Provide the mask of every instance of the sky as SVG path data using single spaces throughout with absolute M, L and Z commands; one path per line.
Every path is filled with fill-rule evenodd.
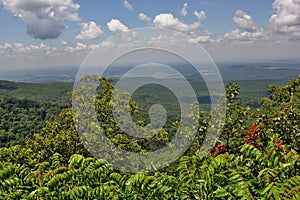
M 155 27 L 161 29 L 171 29 L 182 33 L 191 38 L 190 42 L 202 45 L 216 62 L 246 61 L 259 62 L 267 62 L 277 60 L 300 60 L 300 0 L 184 0 L 63 0 L 0 0 L 0 69 L 18 69 L 38 67 L 65 66 L 79 66 L 90 51 L 99 48 L 107 48 L 107 51 L 113 51 L 117 48 L 126 48 L 126 45 L 121 46 L 108 40 L 112 35 L 124 33 L 123 38 L 129 44 L 133 44 L 136 38 L 135 34 L 124 34 L 127 33 L 136 33 L 132 29 L 147 27 Z M 163 38 L 162 42 L 171 42 L 175 39 L 171 37 Z

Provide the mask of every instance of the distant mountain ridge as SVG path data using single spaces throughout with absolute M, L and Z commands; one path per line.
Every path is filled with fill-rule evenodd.
M 246 64 L 219 64 L 217 65 L 223 78 L 223 80 L 227 81 L 232 80 L 246 80 L 269 79 L 280 79 L 287 80 L 293 78 L 297 78 L 300 73 L 300 63 L 257 63 L 259 64 L 251 63 Z M 6 80 L 16 82 L 41 83 L 69 82 L 74 82 L 79 67 L 74 66 L 72 67 L 58 67 L 34 69 L 18 70 L 0 70 L 0 80 Z M 175 70 L 179 70 L 182 74 L 186 75 L 189 80 L 195 81 L 199 81 L 199 76 L 201 80 L 201 77 L 197 74 L 192 74 L 196 71 L 190 70 L 192 65 L 184 64 L 170 64 Z M 129 69 L 134 66 L 112 66 L 112 70 L 107 75 L 114 77 L 122 75 L 125 71 Z

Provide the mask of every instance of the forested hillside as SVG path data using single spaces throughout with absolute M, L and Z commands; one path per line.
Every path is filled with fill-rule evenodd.
M 195 140 L 187 152 L 173 164 L 159 171 L 133 174 L 114 170 L 112 166 L 104 160 L 94 158 L 87 152 L 77 134 L 73 119 L 73 114 L 70 108 L 63 109 L 58 117 L 48 119 L 39 132 L 32 138 L 28 138 L 23 146 L 18 145 L 0 149 L 0 199 L 300 199 L 300 147 L 300 75 L 297 79 L 290 80 L 284 87 L 270 86 L 268 97 L 262 98 L 259 105 L 254 107 L 239 100 L 240 89 L 238 84 L 231 83 L 226 86 L 227 108 L 225 126 L 212 152 L 200 152 L 201 144 L 206 133 L 210 117 L 209 113 L 199 111 L 200 117 L 198 130 Z M 111 103 L 111 91 L 113 87 L 109 81 L 101 78 L 87 77 L 87 82 L 99 82 L 99 92 L 95 97 L 95 103 L 99 122 L 106 122 L 102 126 L 106 132 L 107 137 L 117 146 L 127 151 L 143 153 L 160 147 L 167 144 L 172 138 L 172 132 L 178 128 L 178 122 L 174 122 L 154 134 L 153 138 L 141 139 L 135 138 L 127 135 L 116 126 L 112 114 L 109 110 Z M 139 107 L 133 100 L 130 107 L 131 113 L 138 116 Z M 28 112 L 25 101 L 21 101 L 19 107 L 24 107 L 24 112 Z M 143 118 L 138 118 L 137 124 L 144 125 Z M 40 109 L 37 105 L 35 113 L 39 116 Z M 28 102 L 29 109 L 35 106 L 32 102 Z M 17 101 L 12 100 L 12 104 L 18 105 Z M 7 99 L 3 106 L 9 104 Z
M 45 125 L 45 120 L 52 120 L 57 117 L 63 108 L 67 107 L 66 103 L 40 102 L 29 100 L 20 99 L 13 97 L 5 95 L 0 95 L 0 147 L 7 147 L 18 144 L 23 145 L 26 138 L 31 138 L 34 134 L 39 132 L 41 128 Z
M 52 120 L 58 117 L 62 109 L 70 106 L 70 92 L 72 87 L 72 83 L 53 83 L 49 84 L 25 83 L 17 83 L 6 81 L 0 81 L 0 147 L 7 147 L 18 144 L 23 145 L 25 144 L 25 139 L 33 136 L 34 134 L 39 132 L 47 120 Z
M 51 102 L 55 102 L 66 103 L 70 101 L 70 94 L 69 94 L 72 89 L 73 85 L 73 83 L 27 83 L 17 82 L 3 81 L 4 80 L 0 81 L 0 94 L 2 94 L 12 96 L 21 99 L 31 100 L 34 101 Z

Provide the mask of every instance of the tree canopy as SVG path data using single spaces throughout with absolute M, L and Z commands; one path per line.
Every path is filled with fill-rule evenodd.
M 76 130 L 72 111 L 69 107 L 62 110 L 59 117 L 47 120 L 42 129 L 31 138 L 27 138 L 25 146 L 13 146 L 0 149 L 0 199 L 277 199 L 300 199 L 300 159 L 299 155 L 300 133 L 300 76 L 296 79 L 291 80 L 283 87 L 269 86 L 269 96 L 261 99 L 259 107 L 253 107 L 238 100 L 239 86 L 234 83 L 227 85 L 226 121 L 221 135 L 217 143 L 211 152 L 203 152 L 199 151 L 209 123 L 210 114 L 199 110 L 199 125 L 196 137 L 188 151 L 180 158 L 168 167 L 157 171 L 132 174 L 120 171 L 114 170 L 112 165 L 103 159 L 95 159 L 85 148 Z M 155 149 L 167 144 L 172 138 L 172 131 L 176 130 L 180 122 L 175 121 L 168 127 L 163 129 L 151 138 L 139 139 L 129 136 L 117 127 L 110 110 L 112 86 L 111 82 L 102 78 L 94 77 L 87 77 L 85 81 L 99 81 L 99 91 L 95 97 L 95 104 L 98 112 L 97 119 L 104 122 L 102 126 L 106 132 L 107 137 L 116 145 L 126 150 L 141 153 Z M 145 122 L 138 118 L 139 106 L 132 100 L 129 107 L 132 115 L 137 115 L 137 124 L 146 126 Z

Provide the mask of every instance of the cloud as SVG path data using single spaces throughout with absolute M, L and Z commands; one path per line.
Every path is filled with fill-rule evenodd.
M 201 35 L 195 38 L 192 39 L 198 43 L 205 43 L 210 41 L 211 39 L 209 35 Z
M 76 43 L 76 45 L 70 46 L 65 47 L 64 49 L 64 53 L 70 55 L 86 55 L 93 50 L 99 48 L 112 48 L 116 46 L 115 43 L 114 43 L 110 41 L 102 41 L 104 42 L 93 44 L 86 44 L 79 42 Z
M 188 5 L 187 3 L 184 3 L 182 8 L 180 14 L 185 17 L 187 15 L 187 11 Z
M 146 21 L 150 21 L 151 19 L 151 18 L 147 16 L 147 15 L 143 13 L 139 13 L 139 19 Z
M 116 19 L 112 19 L 111 21 L 107 23 L 107 26 L 108 28 L 113 34 L 121 32 L 126 32 L 128 31 L 128 27 L 121 23 L 120 20 Z
M 56 38 L 60 36 L 62 31 L 66 28 L 65 21 L 80 21 L 80 19 L 77 12 L 80 6 L 71 0 L 62 1 L 56 0 L 42 0 L 44 1 L 36 0 L 30 0 L 26 1 L 22 0 L 13 0 L 15 1 L 7 0 L 2 0 L 3 6 L 6 10 L 10 11 L 15 17 L 19 18 L 25 22 L 27 28 L 27 32 L 31 37 L 39 39 L 52 39 Z
M 252 17 L 243 11 L 242 10 L 238 10 L 237 9 L 236 14 L 233 19 L 235 23 L 236 23 L 239 28 L 245 30 L 247 32 L 257 32 L 258 28 L 256 23 L 252 20 Z
M 86 51 L 88 46 L 86 44 L 80 43 L 79 42 L 75 44 L 77 45 L 74 47 L 69 46 L 65 48 L 65 51 L 68 52 L 72 53 L 77 52 L 82 52 Z
M 97 48 L 101 45 L 95 44 L 91 44 L 89 45 L 78 42 L 75 46 L 71 46 L 65 47 L 64 51 L 67 53 L 76 53 L 77 55 L 82 54 L 86 54 L 92 50 Z
M 10 54 L 14 53 L 18 52 L 22 47 L 23 50 L 24 46 L 22 43 L 13 42 L 15 43 L 5 43 L 1 45 L 0 46 L 0 55 L 12 55 Z
M 103 32 L 101 29 L 101 27 L 97 25 L 94 21 L 91 21 L 87 23 L 80 23 L 80 25 L 82 29 L 78 35 L 77 34 L 76 39 L 81 40 L 91 40 L 99 38 L 100 36 Z
M 259 28 L 258 28 L 257 24 L 253 21 L 251 16 L 241 10 L 237 10 L 234 17 L 233 16 L 233 21 L 235 22 L 238 27 L 238 29 L 233 30 L 224 34 L 218 41 L 243 42 L 251 42 L 256 41 L 260 39 L 265 39 L 265 34 L 263 29 Z
M 275 0 L 273 4 L 272 5 L 273 9 L 276 11 L 271 17 L 269 21 L 269 25 L 268 29 L 272 32 L 278 34 L 284 35 L 290 39 L 300 39 L 300 1 L 298 0 Z
M 159 46 L 159 47 L 164 46 L 173 45 L 182 41 L 178 41 L 178 37 L 177 35 L 173 33 L 174 34 L 169 34 L 169 32 L 165 32 L 163 31 L 158 35 L 153 36 L 148 40 L 148 44 L 150 45 Z
M 213 33 L 206 31 L 200 32 L 196 31 L 198 32 L 192 32 L 189 34 L 192 39 L 188 42 L 193 43 L 205 43 L 211 42 L 215 41 L 211 38 L 212 34 Z
M 253 41 L 263 37 L 264 35 L 262 30 L 261 30 L 254 32 L 249 32 L 245 31 L 243 32 L 238 29 L 236 29 L 234 30 L 224 34 L 223 38 L 221 39 L 225 40 L 242 41 Z
M 115 47 L 115 43 L 112 43 L 114 42 L 107 40 L 109 41 L 104 41 L 100 43 L 100 47 L 105 48 L 111 48 Z
M 187 32 L 195 30 L 201 27 L 201 24 L 198 22 L 196 22 L 192 24 L 186 24 L 182 22 L 177 18 L 174 17 L 173 14 L 169 13 L 162 13 L 157 15 L 156 15 L 153 21 L 154 25 L 159 28 L 168 28 L 173 29 L 184 32 Z
M 60 38 L 60 43 L 65 46 L 68 45 L 68 42 Z
M 126 0 L 123 2 L 123 6 L 128 9 L 131 10 L 133 10 L 133 6 Z
M 203 21 L 206 17 L 206 12 L 202 10 L 200 12 L 196 11 L 195 10 L 193 14 L 201 21 Z
M 37 55 L 54 55 L 58 50 L 58 49 L 54 47 L 50 47 L 42 43 L 41 43 L 38 45 L 31 45 L 25 46 L 24 44 L 16 42 L 12 42 L 14 43 L 5 43 L 2 45 L 0 45 L 0 55 L 9 56 L 9 57 L 13 56 L 22 55 L 26 54 L 32 56 L 30 57 Z

